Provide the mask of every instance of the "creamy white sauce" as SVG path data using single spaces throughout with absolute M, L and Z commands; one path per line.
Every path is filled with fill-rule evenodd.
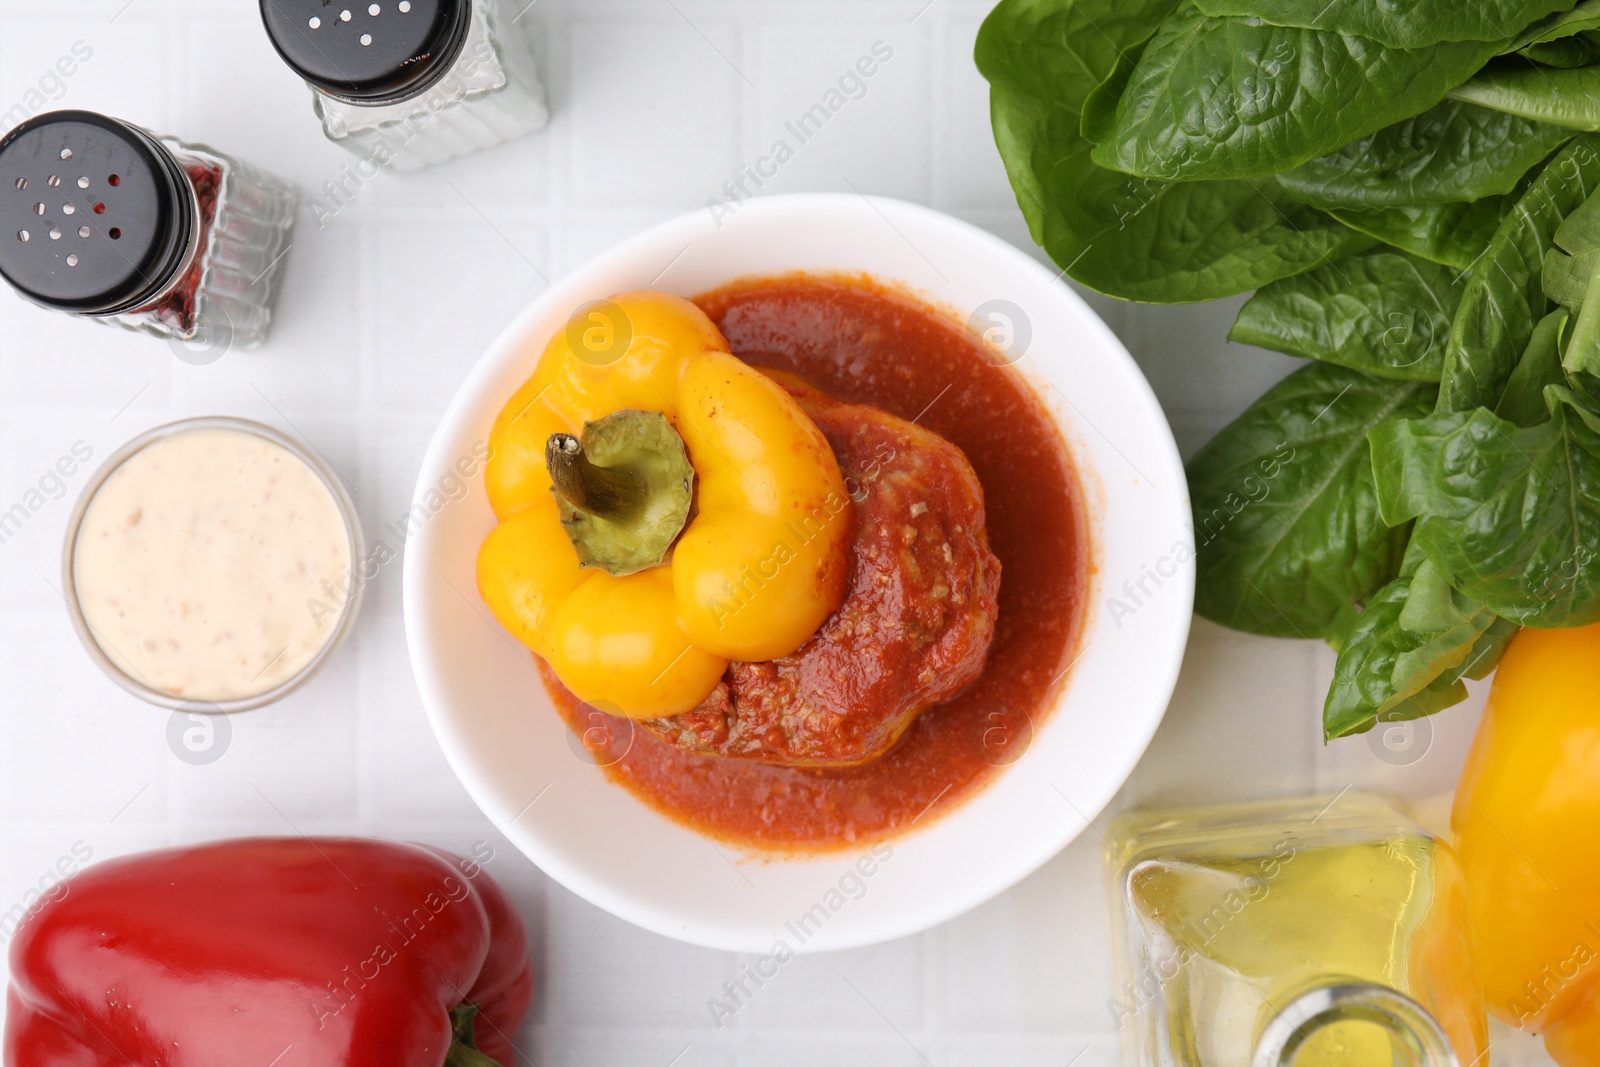
M 278 444 L 244 431 L 197 428 L 158 439 L 129 457 L 101 485 L 86 511 L 78 537 L 73 567 L 78 600 L 98 646 L 124 673 L 152 688 L 180 698 L 218 702 L 262 694 L 298 674 L 337 633 L 341 610 L 324 610 L 348 584 L 351 568 L 350 536 L 342 513 L 329 488 L 305 462 Z

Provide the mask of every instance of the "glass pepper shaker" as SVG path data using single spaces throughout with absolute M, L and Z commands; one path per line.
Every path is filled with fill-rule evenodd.
M 293 186 L 253 166 L 205 147 L 159 136 L 126 122 L 88 111 L 56 111 L 35 116 L 12 130 L 0 143 L 0 275 L 23 296 L 45 307 L 185 343 L 197 343 L 216 357 L 230 347 L 255 348 L 266 336 L 281 263 L 299 199 Z
M 1119 986 L 1107 1005 L 1124 1035 L 1125 1061 L 1134 1067 L 1359 1067 L 1380 1063 L 1431 1067 L 1466 1067 L 1487 1053 L 1487 1016 L 1472 964 L 1464 878 L 1450 848 L 1382 798 L 1346 793 L 1339 797 L 1124 816 L 1112 828 L 1108 853 Z
M 512 25 L 516 18 L 497 0 L 259 0 L 268 35 L 282 58 L 313 90 L 314 105 L 327 137 L 378 167 L 406 173 L 527 135 L 545 125 L 549 115 L 528 43 Z

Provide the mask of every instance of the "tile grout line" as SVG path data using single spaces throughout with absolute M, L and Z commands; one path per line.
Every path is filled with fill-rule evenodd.
M 368 476 L 365 462 L 381 448 L 382 433 L 369 413 L 380 409 L 375 400 L 378 358 L 378 336 L 373 324 L 381 302 L 379 273 L 379 240 L 372 224 L 357 223 L 357 305 L 361 312 L 357 326 L 358 382 L 357 468 L 362 482 L 373 483 L 378 465 L 373 465 L 373 477 Z M 379 711 L 365 681 L 372 652 L 368 642 L 362 640 L 359 621 L 351 635 L 357 660 L 354 682 L 357 714 L 354 744 L 356 774 L 355 811 L 358 819 L 366 819 L 372 812 L 372 797 L 377 791 L 372 769 L 373 754 L 378 750 L 373 743 L 374 721 Z M 406 502 L 409 506 L 410 485 L 406 489 Z

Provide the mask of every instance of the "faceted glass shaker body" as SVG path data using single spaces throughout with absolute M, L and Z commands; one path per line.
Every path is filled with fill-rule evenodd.
M 193 258 L 166 292 L 141 308 L 100 320 L 184 343 L 194 362 L 209 362 L 233 347 L 251 351 L 265 341 L 297 209 L 298 195 L 293 185 L 255 166 L 206 147 L 161 136 L 159 143 L 174 155 L 194 186 L 198 218 Z
M 1485 1012 L 1471 968 L 1464 884 L 1450 848 L 1382 799 L 1348 793 L 1339 798 L 1124 816 L 1115 827 L 1108 855 L 1118 954 L 1118 988 L 1109 1006 L 1124 1034 L 1125 1061 L 1132 1067 L 1361 1067 L 1410 1061 L 1432 1067 L 1472 1064 L 1487 1046 Z M 1314 1033 L 1282 1045 L 1286 1019 L 1300 1029 L 1309 1004 L 1327 1002 Z
M 377 167 L 406 173 L 522 137 L 545 126 L 549 113 L 534 59 L 508 5 L 497 0 L 472 0 L 471 23 L 460 53 L 447 73 L 419 95 L 399 102 L 371 105 L 353 103 L 314 89 L 314 105 L 327 136 Z

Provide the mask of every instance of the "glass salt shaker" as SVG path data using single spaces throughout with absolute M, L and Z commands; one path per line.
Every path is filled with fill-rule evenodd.
M 127 122 L 88 111 L 59 111 L 37 115 L 12 130 L 0 143 L 0 274 L 19 294 L 47 308 L 197 346 L 179 353 L 190 362 L 209 362 L 233 346 L 256 348 L 267 336 L 281 263 L 297 211 L 295 187 L 253 166 L 206 147 L 159 136 Z M 212 353 L 209 359 L 188 359 L 195 351 Z
M 1487 1017 L 1472 965 L 1464 879 L 1450 847 L 1382 798 L 1345 792 L 1337 797 L 1124 816 L 1113 826 L 1108 853 L 1119 985 L 1107 1006 L 1124 1035 L 1125 1062 L 1132 1067 L 1364 1067 L 1377 1063 L 1425 1067 L 1469 1067 L 1487 1053 Z
M 259 0 L 265 27 L 280 56 L 313 90 L 314 106 L 328 138 L 363 158 L 372 167 L 408 172 L 518 138 L 543 127 L 549 118 L 543 88 L 525 38 L 512 24 L 517 18 L 498 0 Z

